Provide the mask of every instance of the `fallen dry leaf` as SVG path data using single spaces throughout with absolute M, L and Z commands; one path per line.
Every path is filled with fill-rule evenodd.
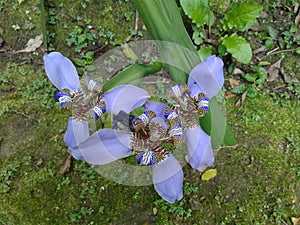
M 267 72 L 267 78 L 269 82 L 271 82 L 277 79 L 278 76 L 280 71 L 282 59 L 279 59 L 279 60 L 272 64 L 269 68 Z
M 291 219 L 293 223 L 293 225 L 300 225 L 300 217 L 296 218 L 297 217 L 291 217 Z
M 230 84 L 232 88 L 234 88 L 241 85 L 241 82 L 238 80 L 231 78 L 228 79 Z
M 241 69 L 237 68 L 235 68 L 233 72 L 234 75 L 239 75 L 244 73 Z
M 283 66 L 280 71 L 284 78 L 284 81 L 287 83 L 295 82 L 299 82 L 299 81 L 296 77 L 292 77 L 290 76 L 286 73 L 285 72 L 283 68 Z
M 235 109 L 240 109 L 242 106 L 247 94 L 247 91 L 243 93 L 241 98 L 237 101 L 235 105 Z
M 20 50 L 15 52 L 15 53 L 24 52 L 32 52 L 34 51 L 42 45 L 43 41 L 42 38 L 43 40 L 43 36 L 42 34 L 37 36 L 33 39 L 30 39 L 27 43 L 25 49 Z
M 253 52 L 253 55 L 256 55 L 257 54 L 265 51 L 265 46 L 263 46 L 259 47 L 257 50 L 256 48 Z
M 63 164 L 60 168 L 60 172 L 63 177 L 65 173 L 68 172 L 71 166 L 71 161 L 72 157 L 71 154 L 68 154 L 68 155 L 64 160 Z
M 231 92 L 232 91 L 226 91 L 224 96 L 226 100 L 227 99 L 230 99 L 236 96 L 236 94 Z

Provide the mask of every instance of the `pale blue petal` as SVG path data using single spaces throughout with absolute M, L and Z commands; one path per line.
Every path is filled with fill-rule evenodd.
M 71 155 L 76 159 L 79 160 L 83 160 L 83 157 L 79 151 L 74 149 L 74 147 L 78 145 L 89 137 L 88 124 L 85 120 L 84 122 L 74 120 L 70 117 L 68 121 L 67 130 L 64 137 L 64 141 L 68 147 L 68 150 Z
M 83 142 L 78 145 L 79 146 L 74 147 L 74 150 L 78 150 L 82 155 L 85 161 L 92 164 L 97 165 L 106 164 L 116 160 L 122 158 L 126 157 L 132 154 L 130 147 L 130 138 L 132 134 L 131 132 L 126 132 L 118 130 L 108 129 L 102 129 L 96 132 Z
M 153 169 L 153 181 L 155 189 L 157 192 L 162 198 L 170 203 L 174 203 L 176 200 L 180 200 L 183 196 L 182 186 L 183 182 L 183 172 L 181 166 L 174 156 L 170 153 L 168 157 L 162 161 L 152 167 Z
M 48 77 L 51 82 L 55 85 L 57 89 L 61 90 L 65 89 L 69 89 L 71 93 L 75 91 L 79 91 L 80 89 L 80 84 L 78 75 L 75 67 L 71 61 L 60 53 L 58 52 L 51 52 L 51 53 L 44 55 L 44 60 L 45 70 Z
M 164 118 L 164 110 L 167 105 L 167 104 L 159 102 L 146 102 L 145 105 L 145 109 L 148 110 L 155 112 L 157 117 L 162 118 Z
M 212 166 L 214 163 L 214 155 L 212 149 L 211 141 L 211 137 L 204 132 L 200 126 L 197 126 L 191 129 L 185 129 L 184 132 L 184 136 L 186 143 L 188 151 L 188 161 L 192 167 L 198 170 L 202 171 L 207 167 Z
M 118 114 L 120 110 L 122 110 L 128 113 L 132 111 L 134 109 L 141 106 L 145 103 L 146 99 L 150 97 L 150 95 L 145 90 L 140 88 L 133 85 L 121 85 L 110 90 L 102 95 L 102 99 L 105 101 L 106 105 L 106 109 L 108 113 L 117 114 Z
M 198 85 L 203 93 L 207 95 L 210 98 L 217 94 L 223 86 L 224 82 L 223 65 L 223 61 L 219 58 L 215 56 L 209 56 L 202 62 L 195 67 L 194 67 L 190 73 L 188 81 L 188 85 L 192 90 L 194 89 L 193 85 Z

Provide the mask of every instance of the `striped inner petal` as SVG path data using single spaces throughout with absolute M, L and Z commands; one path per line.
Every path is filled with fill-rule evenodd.
M 95 115 L 95 120 L 99 119 L 102 114 L 106 112 L 105 106 L 101 105 L 97 105 L 93 107 L 94 117 Z
M 146 150 L 145 150 L 138 155 L 137 156 L 137 161 L 139 165 L 144 165 L 151 166 L 155 164 L 155 156 L 154 152 Z
M 203 97 L 200 99 L 198 99 L 198 105 L 199 109 L 205 109 L 203 110 L 208 111 L 209 107 L 209 101 L 208 97 Z
M 177 137 L 183 137 L 183 133 L 181 123 L 179 122 L 172 128 L 171 128 L 169 132 L 170 136 Z
M 54 97 L 55 101 L 56 101 L 60 103 L 60 107 L 63 107 L 68 104 L 72 102 L 72 98 L 69 95 L 69 94 L 62 92 L 57 90 L 56 92 L 55 90 Z

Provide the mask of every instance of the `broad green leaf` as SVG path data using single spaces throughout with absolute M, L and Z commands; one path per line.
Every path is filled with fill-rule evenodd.
M 210 9 L 208 2 L 208 0 L 180 0 L 180 3 L 186 15 L 195 23 L 199 26 L 207 25 L 211 26 L 214 23 L 215 19 L 213 13 Z
M 246 2 L 236 6 L 235 6 L 226 14 L 225 15 L 225 20 L 224 22 L 228 29 L 236 29 L 240 31 L 244 31 L 250 28 L 254 23 L 256 19 L 260 16 L 262 9 L 262 5 L 255 2 Z
M 232 54 L 232 55 L 236 60 L 245 64 L 247 64 L 250 62 L 252 55 L 252 51 L 250 45 L 246 39 L 236 34 L 232 34 L 231 36 L 227 36 L 227 34 L 225 37 L 221 38 L 222 43 L 226 48 L 228 52 Z
M 178 7 L 175 0 L 150 0 L 152 1 L 144 0 L 133 0 L 134 3 L 147 29 L 151 35 L 154 40 L 164 41 L 177 44 L 187 48 L 196 53 L 192 42 L 184 26 L 179 8 Z M 173 66 L 170 66 L 165 64 L 165 65 L 173 80 L 177 83 L 186 83 L 187 81 L 188 74 L 177 68 Z M 194 61 L 189 63 L 194 66 L 201 61 L 198 59 L 194 59 Z M 167 52 L 161 51 L 162 58 L 166 57 L 170 57 Z M 183 56 L 179 56 L 179 52 L 175 52 L 171 57 L 176 57 L 180 59 Z
M 140 64 L 133 64 L 121 71 L 112 78 L 107 82 L 105 83 L 103 87 L 103 91 L 106 91 L 110 89 L 119 85 L 126 84 L 128 84 L 132 82 L 148 75 L 153 74 L 161 70 L 163 65 L 161 64 L 163 63 L 154 63 L 152 64 L 146 64 L 148 65 Z

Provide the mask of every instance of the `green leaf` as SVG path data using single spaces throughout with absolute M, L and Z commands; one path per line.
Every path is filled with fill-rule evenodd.
M 272 26 L 268 26 L 268 31 L 269 35 L 272 39 L 276 39 L 277 35 L 277 30 Z
M 84 60 L 77 58 L 73 58 L 73 62 L 77 65 L 80 66 L 85 66 L 86 64 L 85 60 Z
M 87 38 L 87 34 L 85 33 L 83 34 L 78 35 L 78 44 L 80 44 L 84 42 Z
M 199 26 L 208 25 L 210 25 L 209 26 L 213 24 L 215 20 L 213 13 L 210 9 L 208 2 L 208 0 L 180 0 L 180 3 L 186 15 L 195 23 Z
M 236 6 L 235 6 L 226 14 L 225 15 L 225 24 L 229 29 L 233 29 L 234 28 L 240 31 L 244 31 L 248 29 L 253 25 L 255 21 L 260 15 L 262 11 L 262 5 L 254 2 L 246 2 Z
M 229 125 L 226 123 L 226 119 L 217 102 L 216 98 L 215 97 L 209 100 L 209 107 L 210 109 L 208 113 L 203 117 L 199 118 L 199 119 L 201 126 L 205 132 L 211 136 L 212 144 L 213 149 L 217 149 L 222 143 L 226 146 L 233 146 L 237 144 L 237 141 L 234 136 Z
M 134 3 L 147 29 L 151 35 L 154 40 L 158 40 L 167 42 L 177 44 L 190 50 L 196 53 L 194 46 L 185 28 L 184 24 L 182 20 L 181 13 L 177 5 L 175 0 L 153 0 L 149 1 L 141 0 L 133 0 Z M 174 66 L 170 66 L 166 63 L 165 66 L 173 80 L 177 83 L 187 83 L 188 74 L 179 69 Z M 171 55 L 170 53 L 165 51 L 159 51 L 162 53 L 161 57 L 164 58 L 169 57 L 163 61 L 166 61 L 172 58 L 183 58 L 183 56 L 179 56 L 181 53 L 174 49 Z M 199 58 L 188 60 L 188 64 L 191 68 L 201 61 Z
M 213 54 L 212 53 L 211 48 L 207 47 L 203 47 L 199 49 L 198 52 L 198 53 L 202 62 L 204 60 L 209 56 Z
M 227 36 L 227 34 L 225 37 L 221 38 L 222 43 L 226 48 L 229 53 L 231 53 L 234 58 L 236 58 L 236 60 L 245 64 L 247 64 L 250 62 L 252 55 L 252 51 L 250 45 L 246 39 L 237 35 L 238 34 L 232 34 L 231 36 Z
M 121 71 L 104 84 L 103 89 L 104 92 L 110 89 L 119 85 L 126 84 L 128 84 L 139 79 L 148 75 L 153 74 L 161 70 L 163 66 L 162 63 L 156 63 L 150 64 L 144 65 L 146 64 L 133 64 Z

